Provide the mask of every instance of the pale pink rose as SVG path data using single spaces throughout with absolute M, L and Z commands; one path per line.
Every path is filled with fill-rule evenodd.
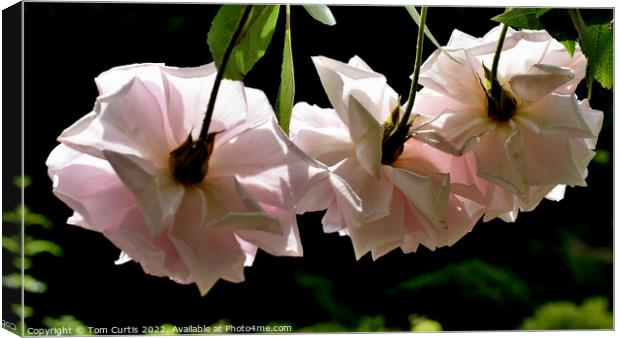
M 482 205 L 473 201 L 484 197 L 472 180 L 477 179 L 470 169 L 473 164 L 412 139 L 406 142 L 402 155 L 390 165 L 381 164 L 384 123 L 399 104 L 397 95 L 387 84 L 384 76 L 375 72 L 358 57 L 354 57 L 346 64 L 324 57 L 314 57 L 314 62 L 325 90 L 334 109 L 324 109 L 304 103 L 295 104 L 291 118 L 290 137 L 307 154 L 328 166 L 339 184 L 345 184 L 356 193 L 357 198 L 350 200 L 336 196 L 326 189 L 323 198 L 327 211 L 322 221 L 325 232 L 337 232 L 350 236 L 358 259 L 369 251 L 375 259 L 394 249 L 399 247 L 405 252 L 415 251 L 420 243 L 431 249 L 452 244 L 469 231 L 482 214 Z M 359 207 L 363 210 L 360 216 Z
M 519 210 L 528 211 L 536 207 L 545 196 L 555 200 L 562 199 L 564 186 L 586 186 L 587 166 L 594 155 L 593 149 L 602 125 L 603 115 L 601 111 L 590 109 L 587 101 L 579 102 L 573 91 L 584 77 L 587 62 L 578 46 L 572 58 L 562 45 L 543 31 L 520 31 L 508 30 L 499 62 L 497 77 L 499 83 L 516 101 L 515 111 L 504 120 L 489 117 L 487 99 L 481 83 L 484 79 L 483 66 L 491 68 L 500 28 L 496 27 L 480 40 L 455 29 L 444 52 L 438 50 L 422 65 L 419 84 L 425 85 L 415 102 L 414 113 L 419 114 L 429 122 L 420 127 L 415 137 L 442 150 L 474 159 L 477 165 L 477 175 L 484 179 L 478 189 L 485 191 L 486 206 L 485 221 L 497 217 L 514 222 Z
M 196 283 L 203 295 L 221 278 L 233 282 L 243 281 L 243 267 L 251 265 L 258 248 L 274 255 L 301 256 L 302 252 L 296 221 L 296 205 L 310 187 L 330 186 L 326 169 L 312 160 L 291 143 L 278 126 L 269 102 L 262 91 L 244 87 L 241 82 L 223 80 L 220 87 L 209 132 L 217 132 L 206 176 L 202 182 L 195 184 L 181 184 L 173 177 L 169 165 L 169 154 L 187 139 L 190 132 L 196 140 L 199 133 L 216 72 L 213 64 L 195 68 L 175 68 L 157 64 L 139 64 L 115 68 L 101 74 L 96 80 L 100 94 L 92 111 L 64 131 L 58 139 L 61 143 L 49 156 L 47 163 L 55 194 L 76 212 L 68 222 L 102 233 L 124 252 L 118 262 L 131 259 L 141 264 L 145 272 L 158 276 L 167 276 L 180 283 Z

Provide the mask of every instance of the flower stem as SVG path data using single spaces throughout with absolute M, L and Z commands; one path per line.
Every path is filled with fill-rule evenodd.
M 409 128 L 407 127 L 415 99 L 416 95 L 416 88 L 419 77 L 420 70 L 422 61 L 422 54 L 424 38 L 425 25 L 428 7 L 422 6 L 421 10 L 419 27 L 418 32 L 416 50 L 414 71 L 412 80 L 408 99 L 406 108 L 403 116 L 397 128 Z
M 578 9 L 568 9 L 568 11 L 574 26 L 577 31 L 580 45 L 588 47 L 592 45 L 591 38 L 586 26 L 585 22 L 582 17 Z M 588 84 L 587 89 L 588 91 L 587 96 L 589 100 L 591 98 L 592 90 L 592 79 L 590 73 L 591 73 L 589 68 L 588 71 L 587 80 Z M 588 63 L 587 67 L 590 68 L 591 63 Z
M 497 73 L 499 62 L 500 57 L 508 27 L 506 24 L 502 24 L 502 30 L 501 30 L 498 42 L 492 65 L 491 74 L 492 76 L 490 80 L 492 84 L 491 92 L 495 92 L 493 91 L 497 88 L 493 88 L 500 82 L 496 81 L 497 77 Z
M 198 141 L 207 139 L 208 132 L 214 109 L 218 91 L 226 69 L 227 64 L 234 48 L 237 44 L 242 32 L 243 32 L 254 6 L 250 5 L 246 5 L 244 11 L 235 31 L 232 36 L 230 41 L 223 55 L 221 64 L 218 70 L 211 93 Z

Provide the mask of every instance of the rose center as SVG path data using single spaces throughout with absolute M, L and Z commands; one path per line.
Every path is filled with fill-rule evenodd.
M 400 106 L 397 105 L 390 115 L 388 119 L 384 124 L 384 130 L 382 142 L 382 152 L 381 163 L 388 165 L 394 162 L 403 152 L 405 143 L 409 137 L 409 126 L 408 124 L 404 127 L 400 125 Z
M 214 145 L 214 140 L 216 133 L 209 133 L 206 139 L 199 139 L 194 142 L 190 133 L 185 142 L 170 153 L 169 160 L 169 166 L 172 176 L 179 182 L 186 185 L 196 184 L 202 182 L 207 174 L 208 168 L 208 161 L 212 153 Z

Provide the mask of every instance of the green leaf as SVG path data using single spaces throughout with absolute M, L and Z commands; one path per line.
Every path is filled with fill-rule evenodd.
M 21 317 L 22 313 L 22 306 L 19 304 L 11 304 L 11 309 L 14 314 L 20 317 Z M 31 317 L 34 311 L 33 311 L 32 307 L 28 306 L 24 306 L 23 310 L 24 318 L 27 318 Z
M 533 316 L 525 319 L 520 329 L 529 330 L 577 330 L 602 329 L 613 329 L 613 315 L 608 310 L 608 302 L 606 298 L 600 297 L 593 297 L 586 300 L 580 305 L 567 301 L 557 301 L 546 303 L 536 309 Z
M 316 20 L 326 25 L 332 26 L 336 24 L 336 21 L 331 11 L 328 6 L 322 4 L 318 5 L 303 5 L 304 9 Z
M 572 57 L 576 49 L 576 42 L 578 39 L 578 34 L 574 26 L 573 26 L 571 18 L 567 10 L 560 8 L 553 8 L 539 17 L 539 19 L 545 30 L 555 39 L 564 45 L 567 50 Z
M 601 25 L 593 25 L 588 27 L 588 31 L 592 38 L 593 46 L 584 47 L 584 52 L 589 59 L 589 67 L 593 73 L 594 79 L 600 83 L 603 88 L 610 89 L 613 87 L 613 33 L 608 24 L 603 24 Z
M 502 23 L 515 28 L 532 29 L 540 30 L 544 28 L 539 19 L 541 16 L 550 10 L 550 8 L 507 8 L 505 12 L 494 17 L 491 20 Z
M 21 269 L 22 267 L 22 260 L 20 256 L 16 257 L 14 257 L 12 261 L 14 267 Z M 23 267 L 25 271 L 26 270 L 29 269 L 32 265 L 32 260 L 27 257 L 24 257 L 23 263 Z
M 567 9 L 579 36 L 579 42 L 583 52 L 588 59 L 586 79 L 588 86 L 588 97 L 591 97 L 591 92 L 593 80 L 597 80 L 604 88 L 609 89 L 613 88 L 613 31 L 609 22 L 600 23 L 597 19 L 586 22 L 583 19 L 578 9 Z
M 13 254 L 17 255 L 21 254 L 21 243 L 18 237 L 3 237 L 2 240 L 2 248 Z
M 25 291 L 33 293 L 44 293 L 47 289 L 47 285 L 40 281 L 29 275 L 24 275 L 23 284 Z M 22 279 L 20 273 L 14 273 L 9 275 L 3 276 L 2 281 L 3 287 L 14 289 L 20 289 L 22 285 Z
M 610 153 L 608 150 L 602 149 L 598 149 L 597 148 L 595 157 L 593 159 L 594 162 L 599 165 L 604 166 L 608 165 L 610 162 Z
M 576 42 L 573 40 L 563 40 L 565 41 L 560 41 L 564 46 L 567 50 L 569 54 L 571 57 L 573 56 L 576 49 Z
M 290 15 L 290 5 L 286 5 L 286 25 L 284 41 L 283 55 L 281 73 L 281 81 L 278 95 L 276 103 L 276 113 L 278 121 L 285 133 L 288 134 L 290 119 L 294 102 L 295 88 L 294 70 L 293 61 L 291 42 Z
M 60 246 L 53 242 L 45 240 L 33 240 L 25 243 L 24 250 L 24 256 L 33 256 L 42 253 L 46 252 L 58 257 L 62 255 L 63 250 Z
M 435 332 L 443 330 L 442 325 L 437 321 L 413 314 L 409 316 L 409 321 L 411 325 L 411 331 L 418 332 Z
M 420 15 L 413 5 L 409 5 L 405 6 L 405 7 L 407 11 L 418 26 L 419 28 L 420 24 Z M 426 26 L 424 32 L 427 37 L 436 47 L 441 49 L 442 47 L 441 46 L 430 31 L 427 25 Z
M 23 221 L 25 226 L 34 225 L 42 225 L 45 229 L 49 229 L 53 226 L 50 220 L 42 214 L 32 213 L 26 205 L 22 211 L 22 206 L 17 206 L 13 211 L 3 212 L 2 217 L 3 222 L 11 223 L 17 225 L 22 225 L 22 214 L 23 216 Z
M 22 177 L 18 176 L 14 176 L 13 179 L 13 184 L 19 188 L 25 188 L 31 185 L 32 181 L 31 177 L 27 175 L 26 175 Z
M 251 70 L 254 65 L 265 53 L 269 45 L 274 32 L 279 12 L 279 6 L 254 5 L 251 13 L 236 42 L 225 70 L 224 77 L 233 80 L 241 80 Z M 208 34 L 207 42 L 217 68 L 220 68 L 224 54 L 236 30 L 246 6 L 238 5 L 222 5 L 216 16 L 211 23 L 211 28 Z

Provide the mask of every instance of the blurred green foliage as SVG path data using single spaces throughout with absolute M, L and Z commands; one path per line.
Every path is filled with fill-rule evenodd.
M 438 322 L 434 320 L 413 314 L 409 316 L 409 320 L 411 324 L 411 331 L 418 332 L 435 332 L 443 330 L 442 325 Z
M 346 324 L 351 324 L 355 323 L 355 315 L 352 311 L 337 301 L 332 295 L 333 283 L 329 280 L 319 276 L 303 273 L 298 273 L 295 277 L 298 284 L 313 293 L 315 299 L 326 313 L 329 314 L 333 321 Z
M 489 264 L 478 259 L 470 259 L 451 264 L 438 270 L 418 275 L 407 280 L 388 290 L 387 294 L 395 305 L 399 307 L 398 311 L 407 313 L 420 312 L 438 320 L 443 324 L 453 327 L 461 327 L 466 330 L 482 329 L 477 326 L 479 316 L 488 318 L 497 328 L 515 326 L 519 324 L 519 317 L 528 314 L 534 306 L 529 287 L 526 282 L 509 269 Z M 448 302 L 437 302 L 438 297 Z M 471 311 L 472 306 L 476 307 L 476 311 Z M 418 304 L 427 304 L 423 308 Z
M 598 149 L 597 148 L 595 157 L 593 158 L 593 162 L 599 165 L 604 166 L 608 165 L 611 160 L 611 156 L 609 151 L 604 149 Z
M 71 332 L 72 335 L 85 336 L 91 336 L 90 330 L 89 330 L 87 325 L 77 319 L 73 316 L 65 315 L 58 318 L 44 317 L 42 321 L 44 325 L 50 328 L 61 329 L 65 329 L 64 333 L 65 332 Z
M 528 330 L 544 330 L 583 329 L 613 329 L 613 316 L 608 310 L 608 299 L 601 297 L 593 297 L 586 300 L 580 305 L 567 301 L 559 301 L 547 303 L 537 308 L 533 316 L 526 319 L 519 329 Z
M 349 326 L 334 321 L 332 322 L 319 323 L 296 330 L 296 332 L 303 333 L 333 332 L 376 332 L 399 331 L 403 330 L 399 328 L 387 328 L 385 325 L 385 316 L 373 316 L 363 315 L 357 321 L 355 325 Z
M 12 211 L 2 212 L 3 228 L 6 224 L 17 228 L 12 236 L 2 236 L 2 248 L 12 256 L 11 262 L 15 268 L 24 273 L 16 272 L 2 276 L 2 287 L 19 290 L 23 287 L 25 292 L 34 293 L 45 293 L 48 289 L 46 283 L 27 273 L 33 267 L 33 258 L 41 254 L 49 254 L 56 257 L 62 256 L 63 252 L 62 247 L 52 241 L 33 238 L 28 233 L 28 229 L 34 225 L 40 226 L 45 230 L 50 230 L 53 226 L 52 222 L 44 215 L 33 212 L 24 204 L 16 206 Z M 42 320 L 43 325 L 52 328 L 58 327 L 85 328 L 87 327 L 72 316 L 63 316 L 57 319 L 46 317 Z M 27 318 L 32 317 L 34 311 L 32 307 L 18 304 L 12 304 L 11 309 L 16 316 Z M 14 177 L 12 181 L 14 185 L 21 189 L 25 189 L 33 183 L 30 175 L 22 177 Z M 72 332 L 81 332 L 83 336 L 87 331 L 72 330 Z M 18 327 L 17 333 L 21 332 L 21 328 Z M 23 223 L 24 229 L 20 231 Z M 22 232 L 24 236 L 22 242 Z
M 442 289 L 449 288 L 461 293 L 463 297 L 489 301 L 501 305 L 510 303 L 516 300 L 526 301 L 530 298 L 527 285 L 517 276 L 509 270 L 491 265 L 477 259 L 471 259 L 458 263 L 452 264 L 440 270 L 414 277 L 402 283 L 392 290 L 390 294 L 405 292 L 423 292 L 428 289 L 438 288 Z
M 591 246 L 586 242 L 576 237 L 567 237 L 565 244 L 565 262 L 571 273 L 575 283 L 579 285 L 586 285 L 594 283 L 598 283 L 600 276 L 604 275 L 604 270 L 613 265 L 613 252 L 611 248 L 607 247 L 595 247 Z

